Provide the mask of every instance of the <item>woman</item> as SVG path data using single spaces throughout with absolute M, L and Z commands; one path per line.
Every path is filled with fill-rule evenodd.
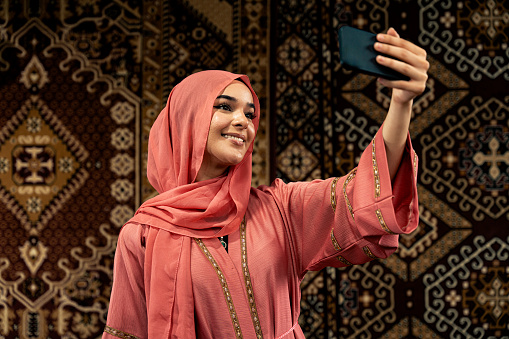
M 159 195 L 143 204 L 135 215 L 121 230 L 116 251 L 113 286 L 104 338 L 263 338 L 304 338 L 303 332 L 298 325 L 301 280 L 308 270 L 318 270 L 326 266 L 338 267 L 363 263 L 376 258 L 385 258 L 398 247 L 398 233 L 408 233 L 416 228 L 418 221 L 416 182 L 416 156 L 411 147 L 408 132 L 413 98 L 424 91 L 428 66 L 425 51 L 399 37 L 392 28 L 386 34 L 380 34 L 375 49 L 399 59 L 379 58 L 378 62 L 410 77 L 410 82 L 378 80 L 393 90 L 390 108 L 384 124 L 362 156 L 358 167 L 345 177 L 302 183 L 285 184 L 278 179 L 270 186 L 251 188 L 251 155 L 260 112 L 258 100 L 246 76 L 220 71 L 204 71 L 190 76 L 175 87 L 150 133 L 147 176 Z

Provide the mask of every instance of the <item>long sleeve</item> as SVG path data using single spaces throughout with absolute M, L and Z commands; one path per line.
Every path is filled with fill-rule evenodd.
M 115 338 L 147 338 L 147 315 L 144 285 L 144 263 L 145 255 L 142 243 L 144 228 L 139 225 L 131 224 L 127 224 L 122 229 L 119 235 L 115 256 L 112 291 L 109 306 L 107 323 L 103 337 L 104 339 Z
M 337 252 L 336 258 L 344 265 L 360 264 L 376 258 L 385 258 L 394 252 L 398 246 L 399 234 L 412 232 L 418 225 L 417 169 L 417 157 L 411 146 L 410 138 L 408 137 L 405 152 L 396 176 L 392 184 L 390 179 L 381 129 L 363 154 L 358 167 L 345 177 L 338 181 L 336 188 L 337 204 L 335 214 L 335 225 L 331 233 L 331 240 Z M 325 258 L 324 262 L 313 263 L 319 266 L 327 265 L 331 262 Z
M 295 262 L 297 272 L 301 277 L 309 270 L 319 270 L 326 266 L 338 267 L 364 263 L 377 258 L 385 258 L 396 250 L 398 245 L 398 234 L 411 232 L 418 226 L 418 208 L 416 182 L 417 158 L 408 137 L 405 153 L 396 177 L 392 184 L 390 179 L 381 129 L 362 155 L 358 166 L 345 177 L 301 183 L 293 183 L 285 184 L 279 180 L 269 187 L 261 189 L 272 195 L 283 220 L 291 252 L 291 256 Z

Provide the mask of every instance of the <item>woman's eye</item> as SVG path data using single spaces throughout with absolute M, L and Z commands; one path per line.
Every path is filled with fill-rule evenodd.
M 214 108 L 224 110 L 231 111 L 231 107 L 227 104 L 219 104 L 215 106 L 213 106 Z
M 249 112 L 250 113 L 246 113 L 245 115 L 248 119 L 252 120 L 256 118 L 256 117 L 255 113 Z

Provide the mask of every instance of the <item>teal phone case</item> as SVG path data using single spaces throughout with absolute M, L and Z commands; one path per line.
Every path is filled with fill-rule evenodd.
M 348 26 L 341 26 L 338 31 L 338 36 L 340 59 L 341 63 L 345 68 L 358 71 L 366 74 L 391 80 L 409 80 L 408 77 L 387 67 L 378 64 L 375 59 L 379 53 L 374 50 L 374 44 L 376 41 L 376 35 L 372 33 L 368 32 Z

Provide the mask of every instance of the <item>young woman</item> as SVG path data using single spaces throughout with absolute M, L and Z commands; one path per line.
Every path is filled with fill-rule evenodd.
M 305 338 L 298 324 L 300 297 L 300 283 L 306 272 L 329 266 L 338 267 L 364 263 L 375 258 L 385 258 L 397 249 L 399 233 L 413 232 L 418 223 L 416 180 L 417 157 L 412 149 L 408 133 L 413 98 L 424 91 L 428 67 L 425 51 L 403 39 L 392 29 L 379 36 L 375 49 L 401 60 L 382 58 L 377 61 L 406 75 L 411 81 L 379 81 L 393 90 L 390 108 L 384 124 L 362 156 L 358 167 L 345 177 L 286 184 L 277 179 L 271 186 L 251 187 L 251 155 L 260 113 L 259 102 L 246 76 L 220 71 L 204 71 L 189 76 L 174 88 L 165 107 L 151 129 L 149 142 L 148 177 L 159 195 L 143 204 L 134 217 L 121 229 L 115 259 L 113 286 L 104 338 Z

